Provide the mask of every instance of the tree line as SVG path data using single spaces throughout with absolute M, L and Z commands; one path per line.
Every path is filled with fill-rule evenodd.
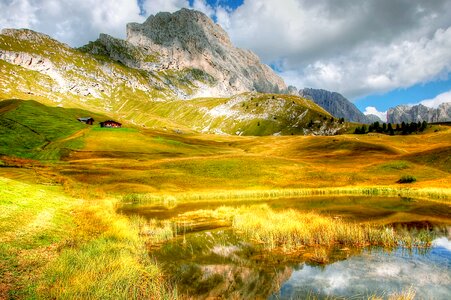
M 382 123 L 382 125 L 378 122 L 371 123 L 368 127 L 364 125 L 355 129 L 354 134 L 364 134 L 374 132 L 386 134 L 393 135 L 397 134 L 406 135 L 418 132 L 423 132 L 426 128 L 428 124 L 426 121 L 421 122 L 415 122 L 407 123 L 403 122 L 400 124 L 396 124 L 394 129 L 392 123 Z

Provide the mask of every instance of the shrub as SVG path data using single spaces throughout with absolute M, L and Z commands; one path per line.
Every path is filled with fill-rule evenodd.
M 416 178 L 414 176 L 408 175 L 404 175 L 396 182 L 399 183 L 411 183 L 416 181 Z

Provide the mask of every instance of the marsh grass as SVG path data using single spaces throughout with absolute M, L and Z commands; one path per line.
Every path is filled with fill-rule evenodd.
M 395 293 L 391 294 L 388 298 L 390 300 L 411 300 L 415 299 L 416 294 L 416 290 L 412 287 L 409 288 L 400 292 Z
M 188 202 L 211 201 L 221 200 L 233 202 L 233 201 L 252 200 L 262 200 L 284 198 L 290 198 L 314 196 L 325 195 L 351 195 L 374 196 L 396 196 L 408 198 L 415 198 L 434 199 L 441 202 L 448 202 L 451 198 L 451 190 L 443 188 L 418 188 L 384 187 L 339 187 L 337 188 L 320 188 L 288 189 L 256 190 L 236 190 L 222 191 L 200 192 L 192 192 L 172 194 L 159 194 L 155 193 L 151 194 L 128 194 L 122 197 L 122 202 L 140 204 L 154 203 L 174 205 L 178 203 Z
M 141 204 L 145 203 L 146 204 L 159 204 L 169 208 L 175 207 L 177 205 L 178 201 L 176 197 L 168 195 L 160 196 L 151 194 L 147 194 L 131 193 L 132 194 L 127 194 L 122 197 L 121 200 L 122 203 Z
M 133 219 L 130 222 L 127 218 L 115 215 L 113 202 L 108 201 L 92 204 L 80 211 L 77 220 L 77 232 L 64 248 L 59 256 L 48 268 L 45 273 L 44 283 L 41 287 L 45 294 L 53 298 L 116 299 L 141 299 L 146 298 L 171 299 L 176 298 L 176 292 L 169 293 L 169 286 L 165 283 L 157 266 L 151 262 L 148 256 L 144 241 L 139 237 L 139 220 Z
M 428 231 L 422 231 L 413 237 L 407 230 L 395 230 L 391 227 L 385 227 L 366 224 L 361 224 L 344 221 L 340 219 L 322 216 L 312 212 L 308 213 L 300 213 L 291 209 L 280 212 L 275 212 L 265 205 L 260 206 L 252 206 L 237 214 L 233 219 L 232 227 L 240 232 L 250 239 L 262 243 L 270 250 L 280 247 L 285 250 L 289 250 L 306 245 L 310 246 L 317 245 L 327 246 L 340 245 L 348 245 L 357 247 L 368 246 L 381 246 L 390 248 L 398 246 L 411 247 L 427 247 L 431 245 L 432 237 Z
M 393 227 L 351 222 L 336 218 L 325 216 L 312 212 L 301 212 L 291 209 L 287 209 L 280 211 L 274 211 L 267 204 L 260 205 L 242 206 L 238 208 L 223 206 L 213 210 L 199 210 L 182 214 L 170 220 L 160 221 L 152 220 L 143 222 L 145 225 L 141 226 L 141 232 L 146 235 L 154 242 L 161 242 L 185 233 L 190 226 L 200 219 L 206 219 L 213 224 L 219 221 L 226 226 L 233 228 L 238 235 L 255 244 L 262 245 L 266 249 L 288 252 L 308 246 L 321 246 L 311 256 L 311 261 L 322 263 L 328 262 L 328 247 L 343 246 L 355 247 L 378 246 L 389 248 L 399 247 L 412 248 L 425 248 L 431 245 L 434 234 L 426 230 L 417 230 L 411 231 L 401 228 L 394 229 Z
M 175 223 L 168 220 L 164 220 L 162 221 L 153 219 L 148 221 L 142 217 L 134 217 L 134 223 L 137 224 L 139 230 L 139 234 L 146 237 L 147 243 L 152 245 L 159 244 L 171 239 L 177 235 L 178 231 L 177 225 Z

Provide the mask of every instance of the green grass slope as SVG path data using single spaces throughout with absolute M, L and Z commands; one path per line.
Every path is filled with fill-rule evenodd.
M 203 98 L 181 101 L 174 101 L 153 104 L 147 111 L 151 120 L 142 120 L 148 126 L 152 127 L 165 126 L 166 119 L 201 133 L 210 133 L 254 136 L 275 135 L 295 135 L 312 134 L 331 135 L 341 133 L 346 125 L 341 124 L 323 109 L 309 100 L 290 95 L 250 93 L 245 93 L 229 98 Z
M 31 158 L 50 159 L 58 159 L 63 152 L 63 147 L 74 147 L 81 146 L 79 139 L 75 142 L 68 137 L 89 126 L 77 121 L 78 117 L 92 116 L 97 121 L 106 119 L 107 117 L 84 110 L 78 109 L 70 109 L 46 106 L 35 101 L 15 100 L 5 100 L 0 102 L 0 146 L 0 155 L 7 155 Z M 57 148 L 53 144 L 60 142 Z

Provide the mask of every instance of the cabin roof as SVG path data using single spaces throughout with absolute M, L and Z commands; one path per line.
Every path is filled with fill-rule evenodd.
M 113 123 L 120 124 L 122 123 L 112 120 L 107 120 L 99 123 Z
M 92 117 L 80 117 L 82 118 L 78 118 L 78 120 L 83 121 L 87 121 L 91 119 L 94 120 Z

